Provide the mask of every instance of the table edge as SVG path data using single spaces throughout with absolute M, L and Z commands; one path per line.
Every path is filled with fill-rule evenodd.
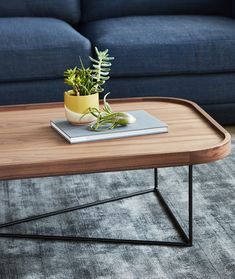
M 143 155 L 125 157 L 126 162 L 131 160 L 136 162 L 148 158 L 148 163 L 144 165 L 133 164 L 132 166 L 123 168 L 113 166 L 105 167 L 97 167 L 97 169 L 88 169 L 87 171 L 84 169 L 71 169 L 71 171 L 51 171 L 51 167 L 55 164 L 55 161 L 49 161 L 46 163 L 35 163 L 35 169 L 39 169 L 37 171 L 23 175 L 20 170 L 24 169 L 28 167 L 32 170 L 32 164 L 28 165 L 8 165 L 0 167 L 0 179 L 15 179 L 31 177 L 36 177 L 73 174 L 78 173 L 85 173 L 109 171 L 115 171 L 127 169 L 135 169 L 161 167 L 170 167 L 188 165 L 207 163 L 216 161 L 225 158 L 231 152 L 231 137 L 229 133 L 206 112 L 198 105 L 194 102 L 185 99 L 164 97 L 142 97 L 138 98 L 111 99 L 108 101 L 111 103 L 143 102 L 160 101 L 182 104 L 192 108 L 206 120 L 223 138 L 221 142 L 209 148 L 184 152 L 164 154 L 165 159 L 165 163 L 160 163 L 156 162 L 157 158 L 159 159 L 160 155 L 154 155 L 149 156 Z M 0 111 L 8 111 L 49 108 L 63 107 L 63 102 L 55 102 L 53 103 L 47 103 L 0 106 Z M 75 165 L 76 160 L 56 160 L 58 165 L 69 166 Z M 169 159 L 174 156 L 182 157 L 182 162 L 179 160 L 167 164 L 167 158 Z M 118 161 L 124 160 L 122 157 L 112 157 L 112 161 L 117 163 L 113 165 L 118 165 Z M 11 171 L 10 170 L 12 166 L 14 170 L 18 169 L 19 173 Z M 42 164 L 46 171 L 39 170 L 42 166 Z M 89 166 L 89 160 L 87 160 L 85 165 Z M 99 158 L 95 159 L 99 161 Z

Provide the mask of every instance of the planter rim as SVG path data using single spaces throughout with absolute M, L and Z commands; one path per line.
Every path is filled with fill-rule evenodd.
M 63 93 L 70 97 L 89 97 L 99 94 L 99 93 L 92 94 L 88 95 L 77 95 L 79 96 L 75 95 L 71 95 L 70 92 L 73 90 L 68 90 L 70 91 L 66 91 Z

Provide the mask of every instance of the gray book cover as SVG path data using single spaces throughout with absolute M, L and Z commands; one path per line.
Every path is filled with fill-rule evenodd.
M 136 118 L 136 122 L 132 124 L 125 126 L 121 126 L 116 128 L 112 130 L 99 131 L 99 132 L 89 130 L 89 126 L 85 125 L 78 126 L 70 124 L 66 119 L 59 120 L 54 120 L 50 123 L 52 127 L 68 141 L 71 143 L 75 143 L 92 141 L 109 139 L 125 137 L 151 134 L 160 133 L 164 133 L 168 131 L 168 127 L 165 123 L 143 110 L 136 111 L 130 111 L 128 112 Z

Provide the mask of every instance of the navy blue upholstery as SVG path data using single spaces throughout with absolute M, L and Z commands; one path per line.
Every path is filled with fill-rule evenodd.
M 73 24 L 78 24 L 80 17 L 80 0 L 0 0 L 0 17 L 51 17 L 61 19 Z
M 106 84 L 105 92 L 112 91 L 110 97 L 115 98 L 153 96 L 161 96 L 165 97 L 169 96 L 173 97 L 190 99 L 202 105 L 216 105 L 232 103 L 235 104 L 235 95 L 234 91 L 235 85 L 235 73 L 229 74 L 216 74 L 194 75 L 167 76 L 155 77 L 151 77 L 113 78 Z M 1 104 L 3 105 L 12 103 L 17 104 L 22 103 L 60 101 L 63 99 L 63 91 L 69 88 L 63 83 L 63 79 L 61 77 L 60 79 L 29 81 L 8 82 L 0 83 L 0 88 Z M 104 94 L 101 94 L 102 99 Z
M 198 103 L 208 111 L 215 118 L 222 123 L 231 124 L 235 124 L 235 94 L 234 90 L 235 86 L 235 73 L 231 74 L 189 75 L 171 76 L 136 78 L 112 78 L 106 87 L 106 92 L 111 91 L 112 98 L 132 97 L 155 96 L 176 97 L 190 99 Z M 0 83 L 0 99 L 2 105 L 7 104 L 33 103 L 63 101 L 63 93 L 67 88 L 62 79 L 56 79 L 54 80 L 28 81 L 22 82 L 10 82 Z M 102 99 L 103 95 L 100 96 Z
M 11 104 L 63 101 L 63 91 L 69 88 L 63 83 L 63 73 L 65 69 L 79 64 L 79 55 L 83 60 L 86 67 L 89 63 L 88 56 L 92 54 L 94 46 L 98 46 L 101 50 L 109 48 L 111 55 L 115 56 L 111 73 L 112 77 L 106 87 L 106 92 L 111 91 L 112 98 L 144 96 L 160 96 L 184 98 L 192 100 L 198 103 L 220 122 L 228 124 L 235 123 L 235 0 L 9 0 L 0 2 L 0 105 Z
M 235 118 L 235 103 L 226 103 L 228 104 L 223 104 L 217 105 L 219 104 L 213 105 L 202 105 L 201 107 L 208 113 L 216 120 L 223 125 L 234 125 L 235 123 L 234 116 Z
M 112 98 L 134 97 L 151 96 L 158 96 L 182 98 L 189 99 L 201 105 L 215 105 L 232 103 L 235 104 L 235 73 L 227 74 L 211 74 L 179 75 L 171 76 L 149 77 L 116 78 L 112 78 L 109 83 L 107 83 L 105 92 L 111 92 Z M 233 114 L 233 119 L 235 115 Z
M 102 49 L 108 48 L 116 58 L 111 74 L 115 77 L 134 76 L 151 76 L 188 73 L 207 73 L 230 72 L 235 71 L 235 20 L 226 17 L 208 16 L 133 16 L 128 17 L 109 19 L 87 23 L 81 30 L 82 34 L 89 39 L 95 45 Z
M 89 41 L 65 22 L 57 19 L 43 18 L 0 18 L 0 81 L 34 80 L 43 79 L 62 78 L 64 70 L 69 67 L 73 67 L 79 63 L 79 55 L 85 60 L 91 53 L 91 46 Z
M 118 17 L 134 15 L 150 15 L 191 14 L 202 14 L 206 15 L 211 14 L 216 15 L 226 15 L 231 13 L 231 8 L 230 4 L 231 0 L 81 0 L 82 18 L 84 22 L 100 19 Z
M 18 104 L 38 103 L 53 102 L 63 101 L 64 91 L 69 89 L 64 83 L 63 79 L 61 77 L 60 79 L 46 80 L 27 81 L 9 82 L 0 83 L 0 101 L 1 105 Z

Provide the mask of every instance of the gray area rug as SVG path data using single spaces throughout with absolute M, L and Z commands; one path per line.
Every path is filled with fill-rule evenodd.
M 232 155 L 222 161 L 194 167 L 194 246 L 190 248 L 180 248 L 153 246 L 137 246 L 110 244 L 58 242 L 27 240 L 0 239 L 0 279 L 35 279 L 42 278 L 59 279 L 82 278 L 121 278 L 126 279 L 133 278 L 224 278 L 235 278 L 235 150 Z M 113 196 L 153 187 L 153 170 L 143 170 L 118 173 L 108 173 L 37 179 L 29 179 L 10 181 L 4 181 L 0 183 L 0 223 L 5 222 L 35 214 L 46 212 Z M 7 232 L 76 235 L 99 237 L 111 237 L 149 239 L 177 240 L 178 236 L 157 203 L 152 193 L 143 196 L 82 210 L 25 224 L 18 225 L 0 231 Z M 159 185 L 168 201 L 185 225 L 187 222 L 187 168 L 167 168 L 159 170 Z

